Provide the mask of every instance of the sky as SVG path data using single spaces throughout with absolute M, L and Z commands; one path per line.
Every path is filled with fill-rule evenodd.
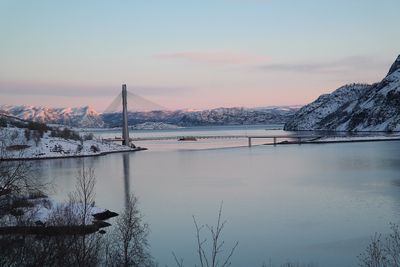
M 120 92 L 122 83 L 127 84 L 128 90 L 170 109 L 202 109 L 233 106 L 254 107 L 277 105 L 300 105 L 309 103 L 322 94 L 331 92 L 342 85 L 355 82 L 370 83 L 379 81 L 385 76 L 391 64 L 400 53 L 400 32 L 399 0 L 167 0 L 67 0 L 0 0 L 0 104 L 18 105 L 22 104 L 55 107 L 82 106 L 89 105 L 100 111 L 104 110 Z

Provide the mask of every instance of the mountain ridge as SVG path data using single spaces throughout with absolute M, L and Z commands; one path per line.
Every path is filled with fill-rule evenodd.
M 242 107 L 222 108 L 224 107 L 205 110 L 194 110 L 157 111 L 139 112 L 128 112 L 128 119 L 129 125 L 135 125 L 149 122 L 171 124 L 179 126 L 195 126 L 218 125 L 263 124 L 269 124 L 276 123 L 283 124 L 298 110 L 298 106 L 273 106 L 269 107 L 244 108 Z M 120 127 L 122 124 L 122 117 L 120 112 L 114 113 L 99 113 L 89 106 L 73 108 L 49 108 L 38 106 L 20 105 L 16 106 L 6 105 L 0 105 L 0 112 L 14 116 L 22 119 L 54 124 L 59 124 L 77 127 Z
M 62 108 L 49 108 L 41 106 L 21 105 L 14 106 L 10 105 L 0 105 L 0 112 L 10 115 L 14 116 L 21 119 L 45 123 L 55 124 L 59 124 L 71 126 L 89 127 L 93 126 L 102 127 L 104 124 L 101 119 L 99 113 L 89 106 L 70 108 L 72 107 Z
M 382 81 L 372 84 L 351 84 L 340 87 L 331 93 L 322 95 L 311 103 L 302 107 L 285 125 L 283 129 L 293 131 L 329 130 L 330 131 L 383 131 L 387 132 L 396 131 L 400 131 L 400 54 L 391 66 L 387 75 Z

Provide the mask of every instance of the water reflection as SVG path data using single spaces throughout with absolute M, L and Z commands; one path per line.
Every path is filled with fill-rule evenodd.
M 215 217 L 215 208 L 222 199 L 224 203 L 224 213 L 230 222 L 225 235 L 227 242 L 239 241 L 240 245 L 233 260 L 236 266 L 259 266 L 271 256 L 274 262 L 283 262 L 289 258 L 305 262 L 316 261 L 322 266 L 357 266 L 357 257 L 373 232 L 387 232 L 389 222 L 398 222 L 400 214 L 399 195 L 399 154 L 400 142 L 379 142 L 375 143 L 359 143 L 268 147 L 264 146 L 207 150 L 177 151 L 174 144 L 174 150 L 162 151 L 154 149 L 144 152 L 108 155 L 103 157 L 85 159 L 95 167 L 98 180 L 96 187 L 96 205 L 120 212 L 126 205 L 128 196 L 134 191 L 139 199 L 146 220 L 151 226 L 150 242 L 153 254 L 162 265 L 174 266 L 171 247 L 188 262 L 194 262 L 197 256 L 193 254 L 193 225 L 191 214 L 205 221 L 212 221 Z M 47 161 L 38 167 L 46 178 L 54 178 L 57 185 L 57 198 L 65 199 L 65 195 L 73 188 L 76 171 L 79 166 L 79 159 Z M 134 178 L 134 188 L 130 177 Z
M 127 207 L 129 203 L 130 195 L 130 166 L 129 155 L 128 153 L 124 153 L 123 156 L 123 173 L 124 183 L 125 201 L 125 207 Z

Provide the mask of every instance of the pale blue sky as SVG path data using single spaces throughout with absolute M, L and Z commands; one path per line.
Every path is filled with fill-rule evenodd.
M 107 1 L 95 0 L 52 0 L 44 1 L 0 0 L 0 104 L 29 104 L 49 106 L 69 106 L 90 105 L 102 111 L 111 101 L 113 96 L 118 94 L 122 83 L 127 83 L 130 90 L 170 108 L 206 108 L 222 106 L 255 106 L 304 104 L 348 82 L 373 82 L 381 79 L 400 52 L 400 31 L 399 0 L 204 0 L 198 1 L 180 0 Z

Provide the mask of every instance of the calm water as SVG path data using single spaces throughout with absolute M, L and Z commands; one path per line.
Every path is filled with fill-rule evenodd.
M 279 264 L 289 259 L 306 263 L 316 263 L 320 266 L 356 266 L 358 254 L 364 249 L 371 235 L 377 232 L 387 233 L 389 229 L 389 222 L 400 222 L 400 142 L 355 143 L 312 145 L 266 146 L 246 147 L 244 140 L 206 143 L 187 142 L 149 143 L 149 151 L 110 155 L 94 158 L 86 158 L 84 164 L 94 166 L 97 175 L 96 196 L 98 206 L 118 211 L 123 209 L 126 193 L 134 193 L 140 200 L 140 208 L 151 228 L 150 241 L 152 253 L 161 266 L 174 266 L 172 252 L 185 259 L 186 266 L 193 266 L 196 261 L 196 251 L 195 234 L 192 215 L 202 224 L 215 224 L 219 205 L 223 201 L 223 217 L 229 221 L 222 235 L 228 246 L 239 240 L 239 245 L 232 259 L 233 266 L 261 266 L 263 262 Z M 60 200 L 65 199 L 69 191 L 73 190 L 75 174 L 83 159 L 35 161 L 43 179 L 54 181 L 55 186 L 53 195 Z M 225 131 L 229 133 L 258 132 L 266 134 L 265 127 L 245 128 L 222 128 L 214 131 Z

